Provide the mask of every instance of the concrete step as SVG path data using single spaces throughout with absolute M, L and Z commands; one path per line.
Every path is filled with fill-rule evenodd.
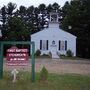
M 59 56 L 56 54 L 52 54 L 52 58 L 55 58 L 59 59 Z

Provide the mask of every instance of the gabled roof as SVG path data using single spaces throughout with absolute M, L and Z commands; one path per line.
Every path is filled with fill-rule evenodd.
M 76 36 L 65 31 L 56 27 L 58 27 L 58 24 L 55 28 L 55 26 L 53 26 L 53 23 L 51 27 L 51 24 L 49 28 L 42 29 L 44 30 L 38 32 L 31 35 L 31 37 L 39 35 L 37 36 L 40 36 L 41 35 L 42 37 L 42 33 L 44 37 L 45 35 L 48 36 L 49 35 L 50 36 L 52 34 L 59 36 L 66 37 L 70 37 L 68 36 L 75 38 L 76 38 Z

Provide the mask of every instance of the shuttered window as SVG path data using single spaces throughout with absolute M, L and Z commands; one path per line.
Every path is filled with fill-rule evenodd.
M 61 47 L 61 41 L 59 39 L 59 43 L 58 47 L 59 46 L 58 48 L 60 51 Z
M 44 50 L 42 51 L 48 50 L 48 40 L 40 40 L 40 50 Z
M 48 49 L 48 39 L 47 41 L 47 51 Z
M 67 41 L 65 41 L 65 50 L 67 50 Z
M 42 50 L 42 40 L 40 40 L 40 50 Z
M 64 51 L 67 50 L 67 41 L 61 41 L 59 40 L 58 50 Z

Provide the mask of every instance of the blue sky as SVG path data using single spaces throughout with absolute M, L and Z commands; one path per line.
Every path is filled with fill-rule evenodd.
M 2 5 L 7 5 L 8 2 L 11 2 L 16 3 L 18 7 L 21 5 L 23 5 L 27 7 L 32 5 L 37 6 L 42 3 L 47 4 L 45 5 L 51 4 L 55 2 L 56 2 L 61 6 L 63 6 L 66 1 L 71 1 L 69 0 L 0 0 L 0 7 L 4 6 Z

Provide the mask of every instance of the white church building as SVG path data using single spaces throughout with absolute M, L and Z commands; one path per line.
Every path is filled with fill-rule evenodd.
M 51 13 L 50 16 L 50 18 L 49 27 L 44 29 L 43 30 L 38 32 L 31 35 L 31 41 L 34 41 L 35 43 L 35 51 L 40 50 L 41 52 L 41 54 L 47 54 L 51 53 L 52 54 L 52 58 L 59 58 L 58 53 L 61 54 L 67 55 L 66 54 L 67 50 L 71 50 L 72 51 L 74 56 L 76 56 L 76 36 L 73 35 L 59 28 L 58 17 L 59 19 L 58 14 Z M 57 15 L 54 17 L 52 16 Z

